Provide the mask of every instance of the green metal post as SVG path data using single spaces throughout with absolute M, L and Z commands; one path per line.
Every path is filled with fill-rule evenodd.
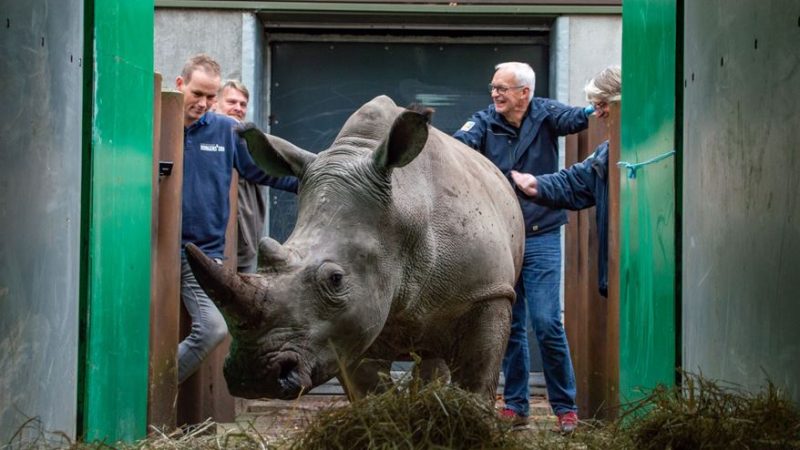
M 621 170 L 620 195 L 620 400 L 624 402 L 641 396 L 641 388 L 650 389 L 659 384 L 674 386 L 676 363 L 676 253 L 675 238 L 676 222 L 675 157 L 669 157 L 637 170 L 635 178 L 629 178 L 626 170 Z M 621 127 L 621 160 L 633 163 L 644 162 L 676 149 L 675 109 L 677 5 L 675 0 L 626 0 L 623 4 L 623 95 Z
M 84 145 L 85 176 L 92 177 L 84 182 L 83 204 L 85 221 L 83 229 L 81 332 L 81 378 L 79 434 L 87 441 L 130 441 L 143 437 L 146 432 L 151 240 L 152 143 L 153 139 L 153 0 L 86 0 L 86 46 L 85 50 L 86 84 L 92 95 L 85 98 L 84 124 L 86 141 Z

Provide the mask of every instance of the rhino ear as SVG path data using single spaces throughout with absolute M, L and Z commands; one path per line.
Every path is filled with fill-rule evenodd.
M 248 149 L 255 163 L 263 170 L 270 175 L 277 176 L 295 176 L 300 178 L 306 166 L 316 158 L 315 154 L 302 149 L 278 137 L 266 135 L 252 123 L 248 123 L 237 129 L 237 133 L 246 141 Z
M 387 169 L 405 166 L 417 157 L 427 142 L 428 134 L 428 116 L 412 111 L 406 110 L 395 119 L 387 137 L 375 151 L 373 155 L 373 161 L 377 167 Z
M 273 268 L 277 266 L 285 265 L 289 261 L 290 255 L 288 251 L 277 241 L 269 237 L 265 237 L 260 240 L 258 247 L 258 258 L 259 266 Z

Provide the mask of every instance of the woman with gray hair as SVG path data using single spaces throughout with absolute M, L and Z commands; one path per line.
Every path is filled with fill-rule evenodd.
M 603 118 L 608 115 L 609 105 L 619 103 L 621 99 L 621 68 L 618 66 L 610 66 L 600 72 L 588 82 L 584 89 L 586 95 L 586 99 L 594 105 L 596 116 Z
M 599 236 L 598 261 L 598 283 L 600 294 L 607 298 L 608 279 L 608 140 L 606 140 L 585 160 L 552 174 L 536 176 L 529 174 L 512 171 L 511 175 L 518 189 L 537 203 L 548 207 L 578 210 L 596 206 L 596 218 Z M 611 105 L 618 104 L 621 100 L 621 70 L 619 66 L 610 66 L 596 75 L 584 88 L 587 100 L 593 104 L 596 116 L 602 119 L 607 118 Z

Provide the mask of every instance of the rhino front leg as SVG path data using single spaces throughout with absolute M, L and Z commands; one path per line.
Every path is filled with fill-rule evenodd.
M 510 331 L 511 309 L 511 300 L 505 296 L 483 302 L 475 306 L 473 310 L 466 314 L 459 324 L 459 337 L 450 368 L 453 382 L 466 390 L 476 393 L 493 402 L 495 398 L 500 369 Z
M 362 398 L 369 394 L 383 392 L 391 385 L 391 379 L 390 372 L 392 361 L 364 358 L 347 368 L 346 372 L 337 376 L 350 401 Z
M 421 380 L 428 382 L 438 381 L 444 384 L 450 383 L 450 370 L 445 360 L 441 358 L 424 358 L 419 362 L 418 373 Z

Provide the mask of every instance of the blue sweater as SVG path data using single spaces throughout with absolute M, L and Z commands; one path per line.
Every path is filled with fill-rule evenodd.
M 291 192 L 297 192 L 298 182 L 294 177 L 277 178 L 267 175 L 255 165 L 247 149 L 246 143 L 233 131 L 238 122 L 228 117 L 208 112 L 184 130 L 184 153 L 182 213 L 182 250 L 189 241 L 195 244 L 210 257 L 222 259 L 225 245 L 225 232 L 230 212 L 229 193 L 232 177 L 232 170 L 236 169 L 242 178 L 252 182 Z
M 479 151 L 490 160 L 505 174 L 512 186 L 514 185 L 510 177 L 510 170 L 539 175 L 558 171 L 558 137 L 578 132 L 588 127 L 588 117 L 582 107 L 571 107 L 549 99 L 534 97 L 523 119 L 520 128 L 516 128 L 507 122 L 503 116 L 496 111 L 494 105 L 474 114 L 454 136 L 458 140 Z M 566 213 L 562 210 L 553 209 L 538 205 L 518 191 L 517 192 L 525 223 L 526 237 L 551 231 L 567 222 Z
M 533 200 L 543 205 L 556 208 L 566 208 L 572 210 L 578 210 L 596 206 L 596 219 L 599 237 L 598 254 L 598 282 L 600 294 L 607 298 L 608 274 L 608 141 L 605 141 L 585 160 L 553 174 L 537 176 L 537 195 Z

